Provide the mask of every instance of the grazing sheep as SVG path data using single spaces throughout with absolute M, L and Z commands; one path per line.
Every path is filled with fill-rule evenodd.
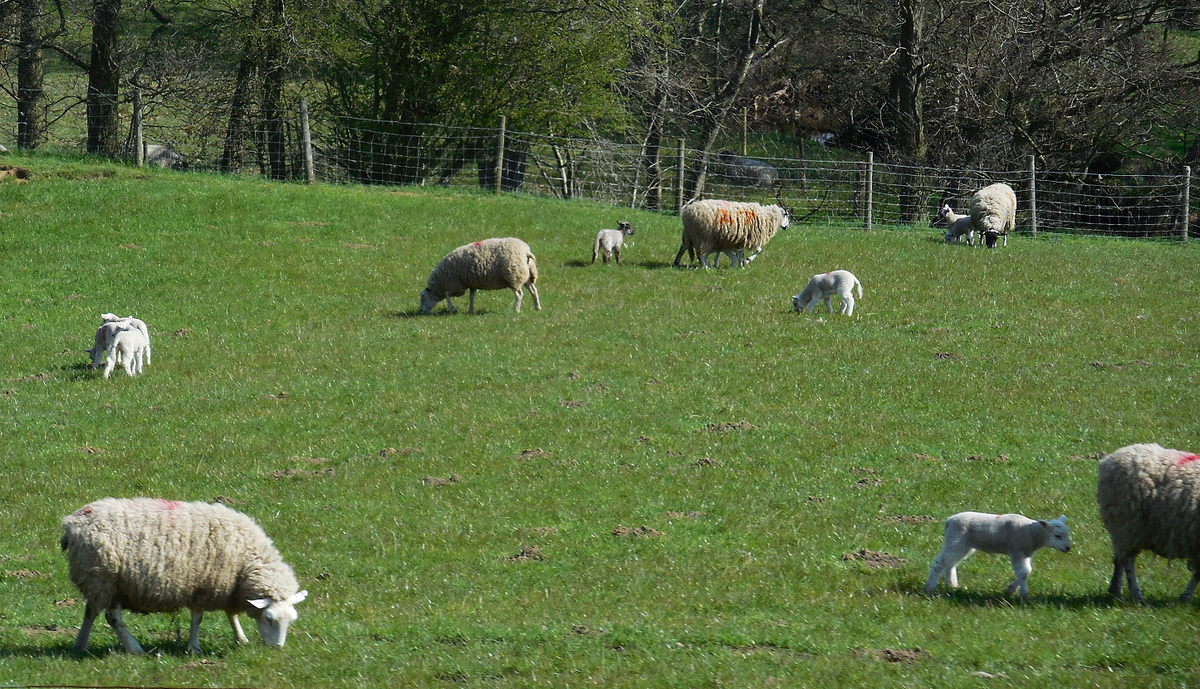
M 225 610 L 238 643 L 248 643 L 236 615 L 243 611 L 255 620 L 265 645 L 283 647 L 289 625 L 298 617 L 294 606 L 305 599 L 307 592 L 299 590 L 292 568 L 282 560 L 272 542 L 252 519 L 223 505 L 142 498 L 130 499 L 107 498 L 88 504 L 62 520 L 64 532 L 60 544 L 67 553 L 70 578 L 86 599 L 86 612 L 73 649 L 85 653 L 94 621 L 101 611 L 127 651 L 138 655 L 144 651 L 124 624 L 121 609 L 142 613 L 174 611 L 186 607 L 192 611 L 187 652 L 200 654 L 199 627 L 204 611 Z
M 145 358 L 145 363 L 150 365 L 150 340 L 147 325 L 141 320 L 134 317 L 119 317 L 111 313 L 105 313 L 100 316 L 105 323 L 125 323 L 139 330 L 146 339 Z
M 99 368 L 102 364 L 110 344 L 118 332 L 135 328 L 130 323 L 120 322 L 106 322 L 95 331 L 93 347 L 84 351 L 91 356 L 93 368 Z
M 949 517 L 945 522 L 943 547 L 935 558 L 925 585 L 925 593 L 932 596 L 940 578 L 945 574 L 949 588 L 958 588 L 956 566 L 976 550 L 1009 555 L 1016 578 L 1005 590 L 1005 595 L 1010 595 L 1019 588 L 1021 599 L 1028 599 L 1027 578 L 1031 571 L 1031 556 L 1042 547 L 1052 547 L 1064 553 L 1069 552 L 1071 545 L 1065 514 L 1052 521 L 1033 520 L 1017 514 L 998 515 L 974 512 L 962 512 Z
M 186 170 L 188 167 L 188 162 L 185 157 L 167 146 L 161 145 L 149 144 L 145 146 L 143 159 L 145 164 L 155 164 L 167 169 Z
M 140 331 L 132 327 L 127 329 L 118 331 L 110 341 L 106 352 L 107 358 L 103 377 L 108 378 L 117 363 L 121 363 L 126 373 L 131 377 L 142 372 L 145 354 L 148 347 L 148 342 Z
M 524 287 L 528 287 L 533 298 L 535 310 L 541 310 L 539 296 L 535 284 L 538 275 L 534 256 L 526 242 L 516 238 L 492 238 L 458 247 L 445 257 L 432 271 L 427 282 L 427 288 L 420 294 L 420 311 L 427 314 L 444 298 L 451 313 L 457 313 L 450 298 L 461 296 L 470 290 L 470 313 L 474 313 L 475 291 L 511 288 L 515 293 L 514 311 L 520 312 Z
M 845 270 L 836 270 L 827 273 L 814 275 L 801 293 L 793 296 L 793 309 L 799 313 L 807 307 L 810 314 L 818 303 L 823 301 L 832 314 L 831 298 L 836 294 L 841 298 L 840 313 L 852 317 L 855 302 L 852 292 L 857 286 L 858 298 L 862 299 L 862 285 L 853 274 Z
M 965 235 L 968 246 L 974 244 L 975 231 L 970 216 L 955 213 L 949 204 L 944 204 L 932 224 L 935 228 L 944 223 L 948 226 L 944 237 L 946 243 L 957 243 Z
M 1101 517 L 1112 541 L 1114 569 L 1108 592 L 1114 596 L 1120 596 L 1123 578 L 1127 578 L 1129 591 L 1135 602 L 1145 603 L 1135 573 L 1135 559 L 1141 551 L 1148 550 L 1162 557 L 1184 559 L 1194 575 L 1179 600 L 1189 602 L 1200 579 L 1200 464 L 1198 455 L 1151 444 L 1135 444 L 1118 449 L 1100 460 L 1098 467 L 1097 498 Z
M 984 234 L 989 249 L 995 246 L 998 235 L 1004 235 L 1004 246 L 1007 246 L 1008 232 L 1015 230 L 1016 207 L 1016 197 L 1012 188 L 1006 184 L 996 183 L 983 188 L 975 192 L 971 199 L 969 212 L 972 224 L 978 233 Z
M 694 251 L 702 267 L 707 268 L 707 257 L 715 252 L 724 252 L 734 258 L 729 252 L 733 252 L 739 257 L 734 262 L 735 268 L 747 264 L 756 257 L 779 229 L 788 228 L 789 218 L 787 210 L 777 205 L 762 206 L 756 203 L 743 203 L 718 200 L 699 200 L 685 205 L 681 213 L 683 229 L 681 246 L 674 260 L 674 265 L 678 267 L 685 251 Z M 751 257 L 743 259 L 746 251 L 752 252 Z
M 603 229 L 598 232 L 595 238 L 593 247 L 592 264 L 596 262 L 598 254 L 603 250 L 603 263 L 609 264 L 610 255 L 615 256 L 616 262 L 620 266 L 620 254 L 623 243 L 624 237 L 633 235 L 635 231 L 629 222 L 618 221 L 618 229 Z
M 773 186 L 778 182 L 779 176 L 778 170 L 766 162 L 736 155 L 727 151 L 723 151 L 718 155 L 718 159 L 721 164 L 723 176 L 734 182 L 759 186 Z

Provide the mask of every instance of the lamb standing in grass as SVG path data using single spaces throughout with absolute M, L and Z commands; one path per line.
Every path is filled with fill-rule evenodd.
M 683 207 L 681 214 L 683 229 L 681 246 L 674 260 L 674 265 L 678 267 L 684 253 L 694 251 L 702 267 L 707 268 L 707 257 L 714 252 L 724 252 L 732 258 L 737 255 L 734 266 L 739 267 L 753 261 L 778 230 L 789 227 L 789 218 L 787 210 L 777 205 L 762 206 L 756 203 L 743 203 L 719 200 L 701 200 L 692 202 Z M 743 258 L 747 251 L 752 252 L 748 258 Z
M 1114 569 L 1108 592 L 1114 596 L 1120 596 L 1123 578 L 1127 577 L 1129 591 L 1135 602 L 1144 603 L 1135 572 L 1135 559 L 1141 551 L 1148 550 L 1162 557 L 1184 559 L 1193 575 L 1180 600 L 1185 603 L 1189 602 L 1200 579 L 1200 464 L 1198 455 L 1151 444 L 1135 444 L 1117 450 L 1100 460 L 1098 467 L 1097 498 L 1101 517 L 1112 541 Z
M 294 606 L 305 599 L 307 592 L 299 590 L 292 568 L 286 564 L 262 529 L 245 515 L 219 504 L 191 503 L 144 498 L 128 499 L 107 498 L 89 504 L 63 519 L 62 547 L 67 553 L 70 578 L 86 599 L 85 615 L 74 646 L 77 652 L 86 652 L 94 619 L 102 612 L 128 653 L 141 654 L 143 650 L 124 624 L 121 608 L 140 613 L 171 612 L 186 607 L 192 610 L 187 652 L 200 654 L 199 627 L 204 611 L 225 610 L 238 643 L 248 643 L 236 615 L 243 611 L 255 619 L 264 645 L 283 647 L 289 625 L 298 617 Z
M 845 270 L 837 270 L 813 276 L 802 292 L 793 296 L 793 309 L 798 313 L 807 308 L 810 314 L 816 305 L 823 301 L 826 305 L 830 313 L 832 313 L 831 299 L 836 294 L 841 298 L 840 313 L 852 317 L 855 302 L 852 291 L 857 287 L 858 298 L 862 299 L 862 285 L 853 274 Z
M 145 355 L 145 363 L 150 365 L 150 339 L 147 325 L 141 320 L 134 317 L 119 317 L 111 313 L 100 314 L 102 319 L 105 323 L 123 323 L 140 331 L 146 340 Z
M 947 230 L 944 237 L 946 243 L 957 243 L 964 235 L 968 245 L 973 245 L 975 234 L 970 215 L 961 215 L 954 212 L 951 206 L 947 203 L 942 207 L 933 223 L 936 227 L 943 222 L 947 224 Z
M 148 342 L 143 334 L 137 329 L 131 327 L 127 329 L 118 331 L 110 341 L 106 351 L 107 359 L 103 377 L 108 378 L 117 363 L 121 363 L 127 375 L 132 376 L 139 374 L 143 371 L 144 358 L 148 351 Z
M 427 282 L 427 288 L 420 294 L 420 311 L 427 314 L 444 298 L 451 313 L 457 313 L 450 298 L 461 296 L 470 290 L 470 313 L 474 313 L 475 291 L 511 288 L 515 293 L 514 311 L 520 312 L 524 287 L 528 287 L 533 298 L 535 310 L 541 310 L 539 297 L 535 283 L 538 276 L 534 256 L 526 242 L 515 238 L 492 238 L 459 247 L 446 256 L 432 271 Z
M 956 567 L 963 560 L 977 550 L 1009 555 L 1016 578 L 1006 589 L 1005 594 L 1010 595 L 1019 588 L 1021 599 L 1028 599 L 1027 578 L 1031 571 L 1031 556 L 1042 547 L 1052 547 L 1065 553 L 1071 549 L 1070 536 L 1065 514 L 1051 521 L 1029 519 L 1016 513 L 999 515 L 973 512 L 961 512 L 950 517 L 945 521 L 944 544 L 934 561 L 925 585 L 925 593 L 932 596 L 940 578 L 945 575 L 950 588 L 958 587 Z
M 596 262 L 598 255 L 603 251 L 603 262 L 608 265 L 610 256 L 615 256 L 616 263 L 620 266 L 620 254 L 625 236 L 631 236 L 635 232 L 630 223 L 623 221 L 618 221 L 618 229 L 603 229 L 598 232 L 595 238 L 593 247 L 592 264 Z
M 93 368 L 98 368 L 104 363 L 104 359 L 111 343 L 119 332 L 133 328 L 129 323 L 115 322 L 106 322 L 97 329 L 94 335 L 94 342 L 92 348 L 84 351 L 90 355 Z

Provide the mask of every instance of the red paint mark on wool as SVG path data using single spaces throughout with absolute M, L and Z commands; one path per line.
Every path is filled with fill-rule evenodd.
M 1176 466 L 1182 466 L 1185 464 L 1195 461 L 1200 458 L 1200 457 L 1195 454 L 1191 453 L 1181 453 L 1180 457 L 1176 461 Z
M 732 224 L 733 220 L 732 216 L 729 210 L 724 208 L 717 208 L 717 223 L 725 225 Z
M 182 503 L 178 501 L 169 501 L 161 499 L 156 500 L 161 508 L 169 511 L 174 510 L 181 506 Z
M 473 243 L 473 246 L 478 247 L 481 245 L 481 242 L 477 241 Z
M 89 506 L 85 506 L 73 513 L 73 516 L 77 516 L 84 515 L 92 513 L 93 509 L 89 504 Z

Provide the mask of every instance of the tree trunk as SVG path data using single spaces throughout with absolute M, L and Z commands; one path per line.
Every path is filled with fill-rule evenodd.
M 269 178 L 275 180 L 283 180 L 287 178 L 286 157 L 282 113 L 280 108 L 284 78 L 283 42 L 281 33 L 284 29 L 284 0 L 270 0 L 270 16 L 264 54 L 265 72 L 263 82 L 262 108 L 265 131 L 266 145 L 269 162 Z
M 20 0 L 20 31 L 17 76 L 17 146 L 23 149 L 35 149 L 43 136 L 45 113 L 43 83 L 43 67 L 41 51 L 44 34 L 43 0 Z
M 923 84 L 926 67 L 922 55 L 923 47 L 924 15 L 923 0 L 900 0 L 900 43 L 895 70 L 891 79 L 890 98 L 894 113 L 897 148 L 906 162 L 914 166 L 913 170 L 905 173 L 901 187 L 907 191 L 900 196 L 901 221 L 914 222 L 920 219 L 924 207 L 922 190 L 924 183 L 919 169 L 925 162 L 927 153 L 924 136 L 923 105 Z
M 93 22 L 89 79 L 87 91 L 87 149 L 88 153 L 117 154 L 119 145 L 118 120 L 118 96 L 120 80 L 120 66 L 118 62 L 118 46 L 121 0 L 93 0 Z
M 704 192 L 707 174 L 708 159 L 721 127 L 727 116 L 743 85 L 759 49 L 763 11 L 765 0 L 755 0 L 755 4 L 751 12 L 750 25 L 746 43 L 733 74 L 714 98 L 714 106 L 710 108 L 701 125 L 702 144 L 695 162 L 688 176 L 684 191 L 686 202 L 698 197 Z
M 219 164 L 221 172 L 228 173 L 237 172 L 241 165 L 243 143 L 249 129 L 248 114 L 250 82 L 255 66 L 251 56 L 253 48 L 248 41 L 238 68 L 235 87 L 231 100 L 230 113 L 223 151 Z

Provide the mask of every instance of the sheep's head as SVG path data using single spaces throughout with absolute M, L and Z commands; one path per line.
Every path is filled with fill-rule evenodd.
M 248 600 L 250 606 L 246 611 L 249 616 L 255 619 L 259 632 L 264 644 L 268 646 L 281 647 L 285 645 L 288 627 L 299 617 L 294 606 L 306 599 L 307 592 L 303 590 L 284 600 L 276 601 L 267 598 Z
M 426 314 L 430 313 L 435 306 L 442 300 L 438 297 L 427 288 L 420 293 L 420 309 L 422 313 Z
M 949 204 L 944 204 L 935 217 L 931 222 L 931 227 L 938 227 L 943 226 L 949 223 L 948 215 L 955 213 Z
M 1042 526 L 1046 531 L 1048 538 L 1045 545 L 1056 549 L 1064 553 L 1069 552 L 1071 546 L 1069 529 L 1066 524 L 1066 515 L 1061 515 L 1059 518 L 1051 521 L 1039 520 L 1038 524 Z
M 790 217 L 787 209 L 782 206 L 778 206 L 781 214 L 780 229 L 785 229 L 789 227 L 790 221 Z
M 802 294 L 798 294 L 793 296 L 792 305 L 794 311 L 798 313 L 801 312 L 805 305 L 802 300 Z
M 635 232 L 630 223 L 625 221 L 618 221 L 618 230 L 626 235 L 631 235 Z

